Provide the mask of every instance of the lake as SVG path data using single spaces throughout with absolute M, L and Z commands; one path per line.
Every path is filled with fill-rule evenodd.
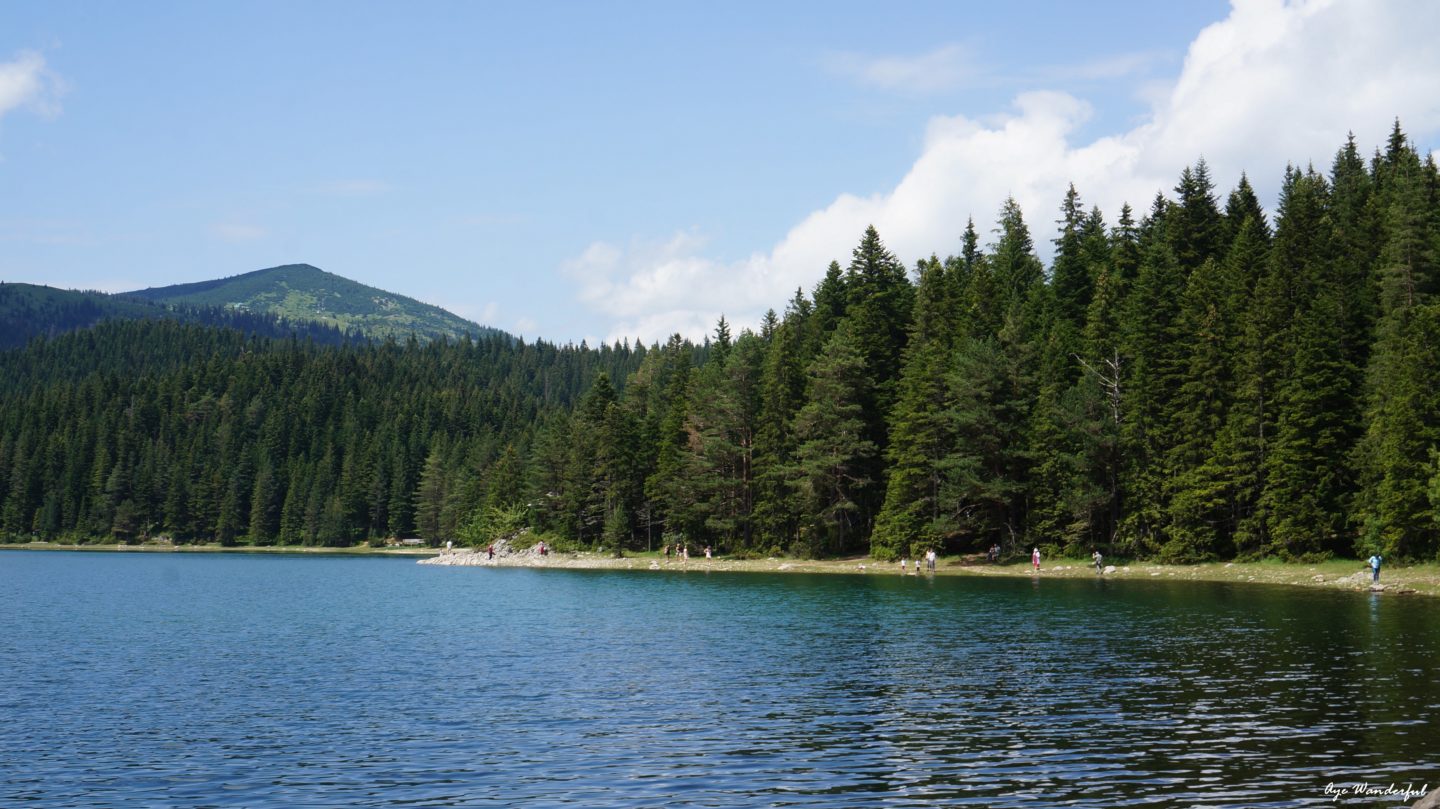
M 1184 582 L 776 575 L 430 567 L 405 559 L 238 555 L 0 552 L 0 805 L 65 806 L 1081 806 L 1399 806 L 1416 799 L 1335 796 L 1341 786 L 1420 787 L 1440 781 L 1440 601 L 1289 588 Z

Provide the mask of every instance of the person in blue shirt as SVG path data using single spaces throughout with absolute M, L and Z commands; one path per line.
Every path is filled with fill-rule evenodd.
M 1379 582 L 1380 572 L 1382 562 L 1382 557 L 1378 553 L 1371 556 L 1368 561 L 1372 571 L 1372 582 Z

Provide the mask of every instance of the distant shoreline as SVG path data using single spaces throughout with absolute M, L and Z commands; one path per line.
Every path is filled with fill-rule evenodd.
M 137 545 L 113 544 L 86 544 L 82 545 L 42 542 L 0 544 L 0 550 L 33 551 L 145 553 L 230 553 L 276 555 L 328 555 L 420 557 L 437 555 L 442 550 L 431 548 L 375 548 L 366 546 L 346 547 L 282 546 L 224 546 L 216 544 L 192 545 L 167 545 L 159 544 Z
M 881 562 L 865 557 L 817 560 L 777 558 L 743 559 L 720 557 L 709 561 L 698 554 L 684 561 L 649 552 L 618 557 L 595 552 L 553 552 L 543 557 L 528 550 L 499 555 L 492 561 L 484 558 L 483 550 L 457 549 L 419 561 L 425 565 L 620 570 L 650 570 L 658 572 L 752 572 L 890 576 L 981 576 L 1023 578 L 1100 578 L 1088 560 L 1058 559 L 1043 562 L 1039 574 L 1033 572 L 1029 562 L 1002 564 L 976 563 L 964 558 L 950 557 L 938 559 L 936 572 L 916 574 L 913 559 L 908 572 L 902 574 L 898 562 Z M 1220 562 L 1185 565 L 1133 563 L 1102 575 L 1109 579 L 1207 581 L 1285 585 L 1358 592 L 1371 591 L 1370 573 L 1362 561 L 1333 560 L 1314 564 L 1272 562 Z M 1385 594 L 1440 596 L 1440 565 L 1427 565 L 1382 568 L 1381 583 Z
M 724 556 L 709 560 L 698 554 L 685 561 L 655 553 L 637 553 L 618 558 L 605 553 L 553 551 L 544 557 L 527 550 L 502 554 L 492 561 L 482 558 L 483 551 L 465 549 L 409 548 L 181 545 L 72 545 L 39 542 L 20 544 L 0 544 L 0 550 L 33 551 L 148 553 L 208 553 L 412 558 L 426 565 L 613 570 L 652 570 L 658 572 L 735 572 L 902 576 L 898 562 L 881 562 L 865 557 L 815 560 L 780 558 L 739 559 Z M 1170 565 L 1140 562 L 1120 566 L 1103 577 L 1112 579 L 1252 583 L 1362 592 L 1370 591 L 1370 577 L 1362 561 L 1333 560 L 1314 564 L 1277 562 L 1216 562 L 1187 565 Z M 1383 594 L 1440 596 L 1440 565 L 1434 564 L 1382 568 Z M 938 559 L 936 572 L 919 575 L 1036 578 L 1028 562 L 992 564 L 956 557 Z M 1044 559 L 1038 578 L 1098 578 L 1098 574 L 1086 560 Z M 915 576 L 913 559 L 906 576 Z

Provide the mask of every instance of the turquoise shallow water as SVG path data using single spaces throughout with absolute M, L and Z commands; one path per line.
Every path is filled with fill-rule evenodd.
M 1440 785 L 1440 602 L 1306 590 L 1188 583 L 579 571 L 429 567 L 398 559 L 0 552 L 0 806 L 1244 806 L 1401 805 L 1400 799 L 1332 799 L 1326 785 Z

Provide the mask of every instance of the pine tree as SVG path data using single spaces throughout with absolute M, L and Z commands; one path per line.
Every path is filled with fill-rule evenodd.
M 1022 539 L 1026 517 L 1024 505 L 1028 460 L 1023 433 L 1033 398 L 1030 347 L 1019 338 L 1013 319 L 996 337 L 962 340 L 946 379 L 952 404 L 945 414 L 957 439 L 954 448 L 943 461 L 940 497 L 948 516 L 972 545 L 986 546 L 999 541 L 1008 551 L 1014 551 Z
M 808 356 L 814 356 L 829 338 L 830 334 L 845 316 L 848 310 L 849 297 L 847 287 L 847 280 L 838 262 L 831 261 L 822 280 L 813 292 L 813 317 L 808 320 L 810 325 L 806 349 Z
M 1175 258 L 1185 276 L 1197 270 L 1206 260 L 1219 259 L 1223 253 L 1224 225 L 1214 194 L 1214 188 L 1208 173 L 1208 167 L 1202 157 L 1194 167 L 1185 169 L 1175 189 L 1178 199 L 1167 225 L 1167 233 Z
M 1164 542 L 1166 502 L 1166 460 L 1173 438 L 1168 426 L 1172 398 L 1179 387 L 1181 341 L 1175 335 L 1184 285 L 1183 273 L 1165 237 L 1164 222 L 1151 217 L 1148 243 L 1137 276 L 1124 303 L 1119 342 L 1121 359 L 1124 419 L 1121 430 L 1124 469 L 1121 476 L 1124 502 L 1127 513 L 1121 527 L 1121 543 L 1128 552 L 1145 552 L 1159 548 Z M 1165 210 L 1157 205 L 1157 214 Z
M 934 257 L 921 265 L 920 279 L 896 404 L 892 411 L 890 427 L 891 443 L 886 452 L 889 473 L 884 503 L 877 519 L 870 552 L 878 559 L 888 560 L 918 552 L 920 547 L 937 547 L 952 529 L 940 500 L 941 466 L 954 440 L 946 414 L 949 404 L 945 370 L 959 331 L 953 317 L 958 292 L 944 266 Z
M 251 508 L 248 524 L 247 537 L 250 544 L 259 545 L 267 545 L 272 544 L 278 531 L 283 503 L 279 501 L 280 492 L 278 482 L 268 458 L 260 467 L 257 473 L 251 499 Z
M 1056 248 L 1051 281 L 1060 316 L 1070 321 L 1077 332 L 1083 327 L 1086 313 L 1093 295 L 1093 282 L 1090 251 L 1094 249 L 1087 239 L 1092 229 L 1089 224 L 1078 195 L 1072 183 L 1061 206 L 1060 233 L 1054 242 Z
M 1019 205 L 1012 197 L 1003 204 L 997 231 L 999 238 L 989 254 L 990 270 L 1002 316 L 1007 316 L 1028 302 L 1033 288 L 1043 280 L 1043 266 L 1034 253 L 1033 242 Z
M 784 547 L 792 541 L 798 526 L 793 492 L 787 480 L 787 470 L 792 466 L 795 446 L 791 426 L 794 416 L 804 404 L 806 379 L 803 349 L 810 307 L 798 290 L 781 323 L 776 330 L 767 349 L 762 374 L 754 459 L 756 487 L 754 517 L 757 530 L 767 549 Z
M 865 361 L 852 323 L 847 319 L 837 328 L 808 372 L 807 401 L 795 417 L 793 428 L 796 439 L 795 461 L 790 473 L 804 520 L 794 551 L 810 556 L 847 551 L 856 547 L 864 532 L 864 517 L 860 505 L 873 481 L 864 475 L 878 449 L 865 436 L 863 397 L 865 392 Z
M 1249 330 L 1250 299 L 1268 258 L 1268 234 L 1262 220 L 1252 213 L 1241 226 L 1223 263 L 1207 262 L 1192 278 L 1182 301 L 1180 332 L 1185 351 L 1184 374 L 1175 407 L 1177 441 L 1170 456 L 1171 488 L 1169 505 L 1170 543 L 1166 555 L 1173 558 L 1199 559 L 1233 555 L 1240 523 L 1252 514 L 1260 494 L 1258 443 L 1264 433 L 1259 421 L 1263 406 L 1263 379 L 1255 378 L 1257 358 L 1248 349 L 1258 336 Z
M 1346 353 L 1350 362 L 1358 368 L 1366 367 L 1379 308 L 1378 291 L 1373 281 L 1379 245 L 1382 241 L 1374 203 L 1373 183 L 1351 135 L 1334 160 L 1330 181 L 1331 188 L 1330 217 L 1334 230 L 1335 259 L 1339 282 L 1343 288 L 1341 302 L 1344 307 L 1343 321 L 1340 327 L 1346 343 Z
M 1288 291 L 1288 323 L 1280 328 L 1282 355 L 1275 364 L 1279 369 L 1273 400 L 1274 427 L 1263 462 L 1264 488 L 1259 502 L 1266 519 L 1267 553 L 1305 559 L 1340 549 L 1352 485 L 1347 462 L 1357 431 L 1358 418 L 1354 392 L 1358 382 L 1357 370 L 1348 360 L 1337 324 L 1343 320 L 1343 287 L 1334 263 L 1333 230 L 1328 214 L 1329 188 L 1323 177 L 1311 172 L 1293 172 L 1282 194 L 1271 257 L 1272 273 Z
M 1358 443 L 1355 461 L 1361 478 L 1361 532 L 1355 548 L 1360 554 L 1379 551 L 1393 558 L 1435 558 L 1435 520 L 1429 496 L 1434 477 L 1429 455 L 1440 436 L 1440 397 L 1434 393 L 1438 351 L 1435 305 L 1428 300 L 1440 269 L 1437 265 L 1440 230 L 1435 211 L 1437 203 L 1424 167 L 1396 123 L 1383 159 L 1377 161 L 1374 172 L 1375 198 L 1383 238 L 1374 279 L 1380 293 L 1375 343 L 1369 357 L 1363 438 Z
M 415 495 L 416 528 L 420 536 L 433 544 L 442 541 L 442 511 L 445 501 L 448 477 L 444 464 L 444 450 L 440 441 L 434 441 L 425 461 Z M 318 508 L 323 509 L 327 498 L 321 493 L 311 506 L 311 531 L 319 538 L 320 532 Z
M 1221 245 L 1227 254 L 1247 222 L 1254 222 L 1261 232 L 1258 236 L 1268 241 L 1270 233 L 1263 209 L 1256 194 L 1246 175 L 1243 172 L 1236 188 L 1228 196 L 1221 229 L 1222 233 Z
M 884 246 L 874 226 L 866 229 L 859 245 L 854 249 L 846 277 L 847 307 L 845 318 L 851 323 L 855 340 L 865 362 L 865 378 L 870 384 L 866 405 L 867 437 L 880 448 L 885 444 L 883 418 L 893 400 L 893 384 L 899 372 L 899 361 L 906 342 L 905 328 L 910 319 L 914 293 L 903 267 Z

